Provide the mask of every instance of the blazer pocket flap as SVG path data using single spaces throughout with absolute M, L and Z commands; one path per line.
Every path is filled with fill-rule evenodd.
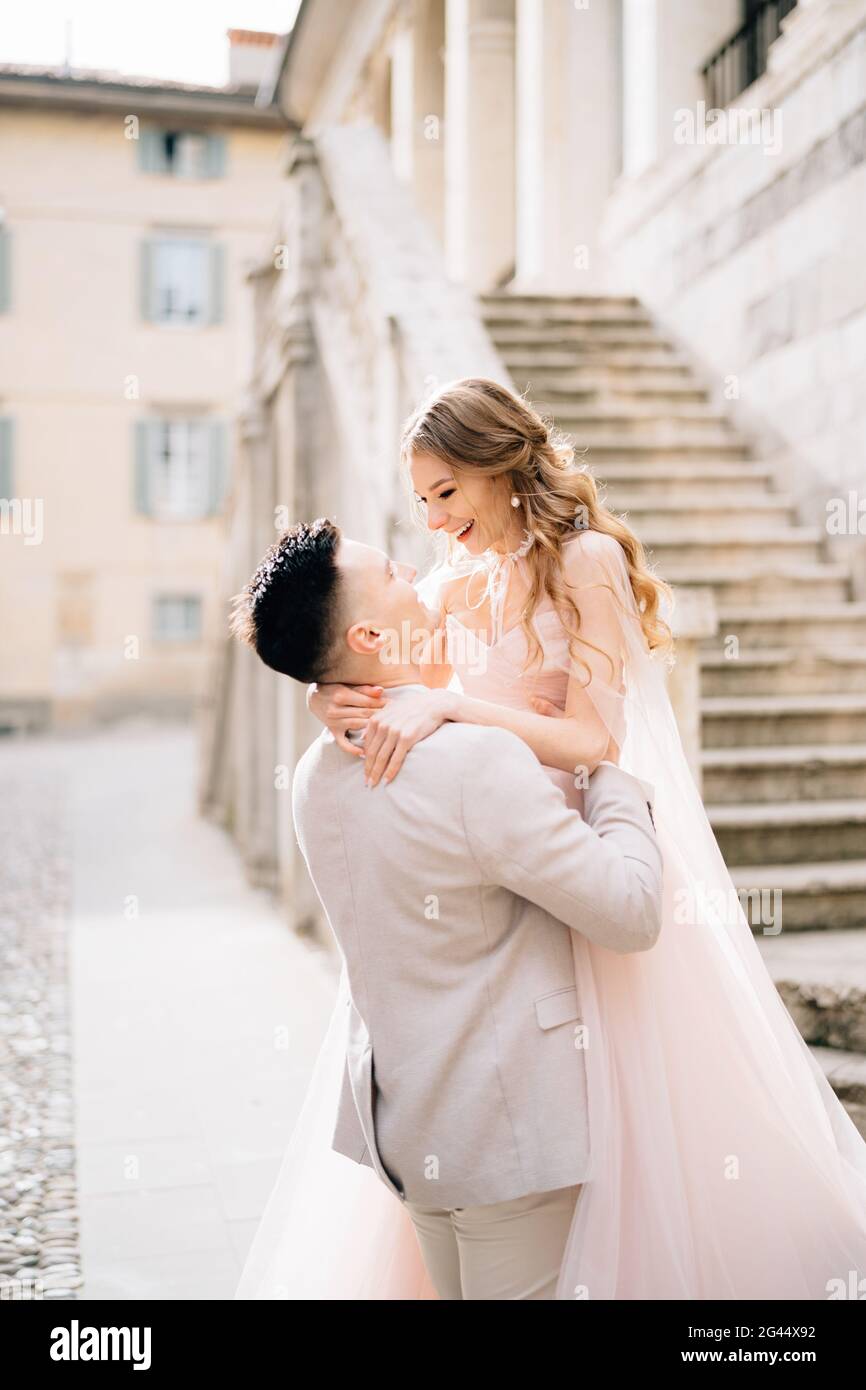
M 538 1023 L 541 1028 L 546 1029 L 580 1017 L 579 1001 L 576 987 L 567 987 L 535 999 L 535 1006 Z

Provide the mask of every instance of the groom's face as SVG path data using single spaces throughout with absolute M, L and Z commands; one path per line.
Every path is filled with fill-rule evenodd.
M 381 550 L 343 537 L 339 545 L 337 561 L 343 585 L 341 625 L 351 649 L 363 655 L 378 655 L 383 661 L 405 665 L 417 663 L 419 649 L 438 625 L 438 615 L 422 603 L 413 584 L 417 572 L 414 567 L 392 560 Z M 414 655 L 409 654 L 407 644 L 414 649 Z

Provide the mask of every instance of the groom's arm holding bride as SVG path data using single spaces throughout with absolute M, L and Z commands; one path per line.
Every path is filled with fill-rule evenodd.
M 471 852 L 486 882 L 497 884 L 534 903 L 596 943 L 622 953 L 649 949 L 658 938 L 661 923 L 662 859 L 652 819 L 652 788 L 612 763 L 603 762 L 589 778 L 584 794 L 584 816 L 569 808 L 562 793 L 543 771 L 529 748 L 511 733 L 486 728 L 476 757 L 466 758 L 462 771 L 461 801 L 464 829 Z

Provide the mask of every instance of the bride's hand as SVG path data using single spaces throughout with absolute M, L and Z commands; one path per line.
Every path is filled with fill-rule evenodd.
M 307 707 L 330 731 L 339 745 L 354 756 L 364 757 L 364 747 L 351 742 L 347 737 L 348 731 L 365 729 L 371 714 L 385 707 L 382 687 L 368 685 L 348 686 L 336 683 L 314 684 L 307 689 Z
M 365 736 L 365 783 L 374 788 L 383 777 L 386 783 L 392 781 L 402 765 L 409 750 L 414 744 L 427 737 L 454 715 L 453 693 L 446 690 L 432 690 L 428 693 L 388 701 L 383 709 L 370 715 Z

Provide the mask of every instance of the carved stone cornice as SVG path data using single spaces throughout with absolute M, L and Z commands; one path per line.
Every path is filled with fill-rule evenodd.
M 289 137 L 286 143 L 286 155 L 283 170 L 285 177 L 291 177 L 299 170 L 316 164 L 317 158 L 315 146 L 312 140 L 299 133 L 296 133 Z
M 250 392 L 244 400 L 237 418 L 239 434 L 241 441 L 246 444 L 259 442 L 268 436 L 269 425 L 267 411 L 263 402 L 255 393 Z

